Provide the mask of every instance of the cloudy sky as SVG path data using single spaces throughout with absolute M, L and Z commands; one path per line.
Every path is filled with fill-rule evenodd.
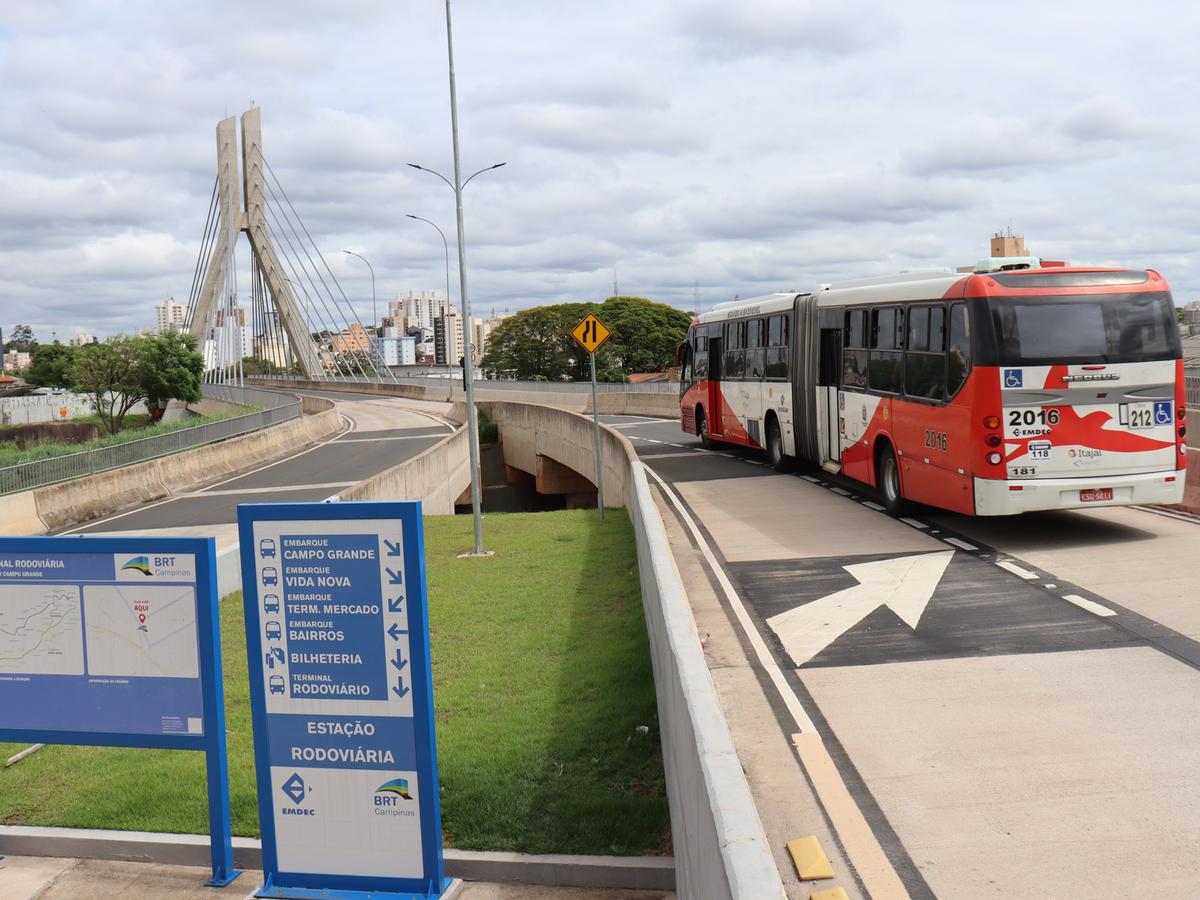
M 990 233 L 1011 223 L 1037 255 L 1083 263 L 1153 266 L 1168 276 L 1181 303 L 1200 296 L 1196 209 L 1200 204 L 1200 70 L 1194 54 L 1200 16 L 1194 4 L 1085 2 L 981 4 L 920 0 L 907 4 L 778 0 L 558 0 L 456 0 L 454 14 L 464 174 L 499 161 L 508 166 L 474 180 L 464 195 L 470 288 L 476 314 L 611 294 L 615 266 L 621 290 L 692 309 L 695 284 L 703 307 L 733 297 L 921 266 L 965 264 L 985 255 Z M 350 297 L 368 314 L 371 284 L 363 264 L 340 251 L 355 248 L 374 263 L 380 298 L 444 285 L 443 245 L 435 231 L 406 212 L 436 221 L 453 241 L 454 195 L 440 180 L 404 166 L 409 161 L 452 172 L 443 5 L 436 0 L 235 2 L 5 0 L 0 9 L 0 327 L 29 322 L 42 340 L 86 329 L 105 335 L 150 323 L 155 302 L 188 296 L 215 173 L 215 125 L 223 116 L 262 106 L 265 155 Z

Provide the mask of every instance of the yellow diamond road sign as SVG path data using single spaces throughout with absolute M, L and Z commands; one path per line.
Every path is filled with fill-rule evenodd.
M 593 314 L 589 313 L 571 332 L 572 337 L 589 353 L 594 353 L 611 335 L 610 330 Z

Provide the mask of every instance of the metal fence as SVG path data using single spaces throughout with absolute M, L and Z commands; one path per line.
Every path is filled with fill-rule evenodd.
M 495 389 L 519 391 L 565 393 L 591 393 L 591 382 L 531 381 L 475 379 L 475 389 Z M 368 377 L 326 376 L 314 380 L 343 383 L 365 382 L 430 387 L 445 387 L 448 383 L 461 388 L 463 378 L 457 374 L 452 378 L 436 375 L 392 379 L 385 376 Z M 662 381 L 633 383 L 613 383 L 601 382 L 597 384 L 597 392 L 629 393 L 678 394 L 680 389 L 680 382 Z M 255 375 L 254 380 L 268 380 L 293 381 L 299 376 L 291 375 Z
M 204 385 L 204 393 L 207 398 L 261 408 L 251 413 L 120 444 L 0 468 L 0 495 L 16 492 L 99 473 L 245 434 L 301 416 L 303 402 L 297 395 L 223 385 Z
M 1185 369 L 1185 380 L 1186 402 L 1187 406 L 1193 408 L 1200 408 L 1200 369 Z

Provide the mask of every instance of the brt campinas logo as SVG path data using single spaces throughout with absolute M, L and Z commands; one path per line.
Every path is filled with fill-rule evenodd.
M 412 799 L 409 791 L 408 780 L 403 778 L 396 778 L 386 782 L 376 789 L 374 801 L 376 806 L 388 806 L 395 805 L 398 797 L 408 800 Z
M 126 562 L 121 568 L 122 570 L 135 570 L 140 572 L 147 577 L 153 577 L 153 572 L 150 567 L 150 562 L 148 556 L 137 556 Z

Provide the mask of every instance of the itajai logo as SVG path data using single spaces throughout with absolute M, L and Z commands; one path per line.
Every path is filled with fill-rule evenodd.
M 396 778 L 385 783 L 376 789 L 376 794 L 395 794 L 407 800 L 412 800 L 409 790 L 408 779 Z
M 148 556 L 137 556 L 129 560 L 121 567 L 122 571 L 127 570 L 135 570 L 140 572 L 147 577 L 152 577 L 154 573 L 151 569 Z

